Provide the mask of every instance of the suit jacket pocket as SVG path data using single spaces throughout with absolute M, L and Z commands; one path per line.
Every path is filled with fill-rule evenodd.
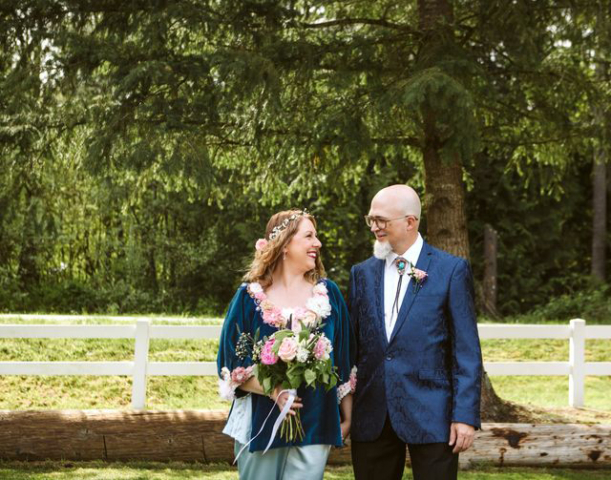
M 449 383 L 450 382 L 448 374 L 445 369 L 419 369 L 419 379 L 433 380 L 445 382 Z

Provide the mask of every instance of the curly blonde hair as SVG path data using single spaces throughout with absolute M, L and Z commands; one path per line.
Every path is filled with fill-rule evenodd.
M 254 257 L 248 271 L 242 279 L 246 282 L 257 282 L 264 288 L 269 287 L 273 282 L 272 276 L 274 271 L 283 260 L 283 253 L 284 249 L 296 234 L 300 224 L 305 218 L 309 219 L 316 228 L 316 221 L 314 217 L 308 213 L 297 209 L 292 209 L 273 214 L 267 224 L 265 234 L 265 238 L 268 242 L 266 246 L 261 250 L 255 251 Z M 313 284 L 325 276 L 325 271 L 320 256 L 317 254 L 316 259 L 315 268 L 305 273 L 305 278 Z M 272 240 L 270 237 L 274 228 L 279 226 L 290 217 L 297 214 L 297 219 L 288 221 L 288 225 Z

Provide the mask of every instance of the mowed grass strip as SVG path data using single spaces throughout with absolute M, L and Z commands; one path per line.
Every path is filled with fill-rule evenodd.
M 481 341 L 482 347 L 482 354 L 485 361 L 495 362 L 508 361 L 569 361 L 569 340 L 559 339 L 488 339 Z M 586 344 L 586 362 L 606 362 L 611 361 L 611 339 L 587 339 Z
M 541 407 L 566 407 L 568 403 L 568 378 L 564 376 L 495 376 L 490 378 L 497 394 L 502 398 L 523 404 L 528 404 Z M 540 362 L 557 361 L 568 361 L 569 355 L 569 340 L 533 339 L 490 339 L 482 341 L 482 353 L 485 361 L 493 362 L 516 361 L 536 361 Z M 585 403 L 588 408 L 602 410 L 611 412 L 611 376 L 587 376 L 585 384 Z M 611 340 L 586 340 L 586 362 L 611 362 Z
M 6 339 L 0 339 L 0 361 L 132 361 L 134 357 L 134 339 L 45 339 Z M 149 347 L 149 361 L 216 361 L 218 346 L 218 340 L 203 339 L 151 339 Z
M 224 465 L 209 465 L 174 463 L 149 463 L 141 462 L 119 463 L 107 463 L 99 462 L 0 462 L 0 478 L 15 480 L 159 480 L 198 480 L 204 478 L 210 480 L 237 480 L 237 469 Z M 466 480 L 550 480 L 554 479 L 573 480 L 609 480 L 609 470 L 580 470 L 539 468 L 535 469 L 523 468 L 489 468 L 461 471 L 460 478 Z M 326 480 L 351 480 L 354 478 L 351 466 L 327 467 L 325 475 Z M 402 480 L 413 480 L 411 472 L 406 471 Z

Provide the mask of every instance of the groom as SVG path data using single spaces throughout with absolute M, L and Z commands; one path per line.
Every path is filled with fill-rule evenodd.
M 471 447 L 475 429 L 480 428 L 480 396 L 482 364 L 475 314 L 471 273 L 467 261 L 434 248 L 424 242 L 418 231 L 421 209 L 420 201 L 415 191 L 406 185 L 394 185 L 377 192 L 365 220 L 375 236 L 374 256 L 352 268 L 350 280 L 350 314 L 357 338 L 357 388 L 355 393 L 351 433 L 353 466 L 356 480 L 398 480 L 402 478 L 408 446 L 415 480 L 449 480 L 457 478 L 458 453 Z

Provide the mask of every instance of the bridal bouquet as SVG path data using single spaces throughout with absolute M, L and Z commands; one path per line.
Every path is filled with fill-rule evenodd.
M 241 333 L 235 353 L 242 358 L 250 355 L 254 363 L 252 372 L 262 386 L 265 394 L 271 395 L 277 385 L 281 385 L 283 389 L 296 389 L 303 385 L 314 388 L 322 385 L 327 391 L 336 386 L 338 379 L 330 357 L 332 346 L 328 338 L 322 333 L 302 325 L 300 329 L 291 329 L 289 320 L 289 328 L 282 329 L 263 339 L 253 338 L 249 334 Z M 280 432 L 281 437 L 290 442 L 303 439 L 304 433 L 298 409 L 296 415 L 289 415 L 282 425 Z

